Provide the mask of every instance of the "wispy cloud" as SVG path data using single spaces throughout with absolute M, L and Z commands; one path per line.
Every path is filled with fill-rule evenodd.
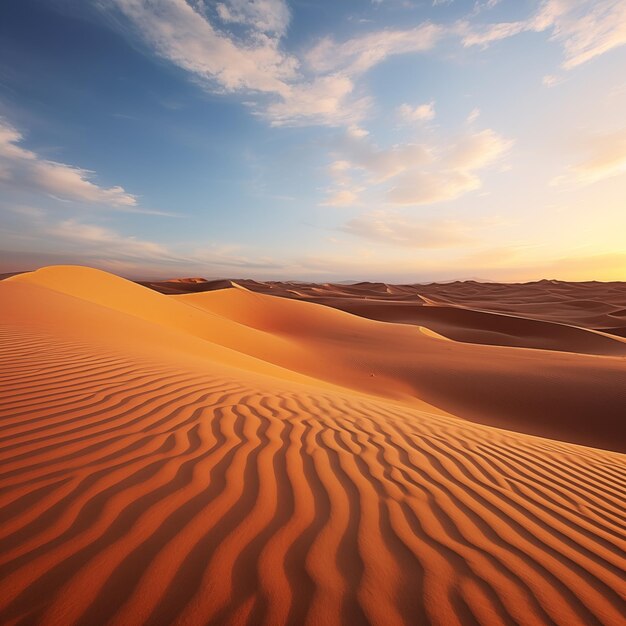
M 425 23 L 409 29 L 386 29 L 372 32 L 339 42 L 330 37 L 322 38 L 306 55 L 306 61 L 309 68 L 316 74 L 335 72 L 340 72 L 345 75 L 355 77 L 360 75 L 388 58 L 396 55 L 428 51 L 432 49 L 446 32 L 445 27 L 430 23 Z
M 472 124 L 477 121 L 477 120 L 480 116 L 480 109 L 478 108 L 474 108 L 469 114 L 466 120 L 468 124 Z
M 397 245 L 414 248 L 441 248 L 452 247 L 469 243 L 472 239 L 465 228 L 460 222 L 453 220 L 441 220 L 409 219 L 396 211 L 390 210 L 377 210 L 352 219 L 342 225 L 341 230 L 356 236 L 388 245 Z
M 550 31 L 550 38 L 562 46 L 564 53 L 563 68 L 569 70 L 626 43 L 626 4 L 621 0 L 543 0 L 536 12 L 526 20 L 490 24 L 485 26 L 479 26 L 466 22 L 460 23 L 459 28 L 464 46 L 482 46 L 529 31 L 539 32 Z
M 585 156 L 581 161 L 568 167 L 566 173 L 557 177 L 550 182 L 555 186 L 587 185 L 622 174 L 626 173 L 626 128 L 616 132 L 592 136 L 580 141 L 580 150 Z
M 348 188 L 331 190 L 329 197 L 322 203 L 322 206 L 340 207 L 353 206 L 359 202 L 359 192 L 363 189 L 359 187 L 354 188 Z
M 82 202 L 102 204 L 129 210 L 138 210 L 136 197 L 119 186 L 105 188 L 93 182 L 94 172 L 78 167 L 42 158 L 35 152 L 27 149 L 20 145 L 25 137 L 15 128 L 0 118 L 0 185 L 31 193 L 34 191 L 63 199 Z
M 166 247 L 157 243 L 137 238 L 133 236 L 125 236 L 112 229 L 97 225 L 85 223 L 74 219 L 68 219 L 48 228 L 48 234 L 68 244 L 78 245 L 84 254 L 118 258 L 128 258 L 165 261 L 173 257 Z
M 290 20 L 289 9 L 283 0 L 227 0 L 216 4 L 216 10 L 219 17 L 223 22 L 241 24 L 249 27 L 258 32 L 273 34 L 283 34 L 286 30 Z
M 472 15 L 477 15 L 484 11 L 492 9 L 500 4 L 501 0 L 476 0 L 473 7 L 472 11 Z
M 557 85 L 563 82 L 563 77 L 555 75 L 548 74 L 543 76 L 542 80 L 542 84 L 547 87 L 552 87 Z
M 163 243 L 137 236 L 126 234 L 115 227 L 75 217 L 57 221 L 47 213 L 27 206 L 21 207 L 12 206 L 8 208 L 21 223 L 16 232 L 28 234 L 14 239 L 4 249 L 25 259 L 32 258 L 34 264 L 79 263 L 139 276 L 169 275 L 180 276 L 192 273 L 210 276 L 231 275 L 236 270 L 261 269 L 265 270 L 281 268 L 280 263 L 268 258 L 246 255 L 239 245 L 209 242 L 202 245 Z M 22 252 L 25 245 L 29 253 Z
M 435 105 L 434 100 L 433 101 L 415 106 L 405 103 L 401 105 L 397 108 L 397 112 L 401 120 L 409 123 L 430 121 L 434 119 L 436 114 L 435 111 Z

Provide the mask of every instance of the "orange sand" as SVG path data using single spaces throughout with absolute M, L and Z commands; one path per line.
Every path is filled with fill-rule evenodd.
M 89 268 L 52 267 L 0 281 L 0 624 L 72 624 L 214 624 L 622 624 L 625 607 L 625 489 L 626 341 L 609 324 L 626 306 L 624 287 L 588 283 L 588 298 L 564 295 L 568 284 L 546 282 L 517 286 L 466 284 L 401 287 L 373 284 L 350 286 L 180 281 L 166 295 Z

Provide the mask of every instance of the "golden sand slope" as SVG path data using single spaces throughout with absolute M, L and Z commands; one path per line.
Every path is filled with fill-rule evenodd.
M 444 375 L 442 352 L 450 350 L 451 371 L 481 354 L 454 351 L 468 347 L 410 327 L 374 322 L 302 302 L 281 316 L 284 301 L 256 294 L 197 302 L 163 296 L 91 269 L 57 268 L 0 282 L 0 508 L 0 624 L 381 624 L 621 624 L 624 610 L 624 456 L 617 453 L 519 434 L 416 408 L 408 374 L 381 373 L 393 388 L 385 399 L 382 384 L 369 396 L 357 372 L 370 379 L 371 353 L 382 345 L 366 335 L 383 335 L 379 342 L 415 340 L 405 353 L 422 348 Z M 486 375 L 514 362 L 515 351 L 529 370 L 537 365 L 532 357 L 583 359 L 560 376 L 605 376 L 624 371 L 624 358 L 578 355 L 488 346 L 469 346 L 488 351 L 497 364 L 481 371 Z M 305 352 L 327 375 L 318 377 L 306 363 L 289 368 Z M 278 346 L 275 360 L 261 357 L 268 336 Z M 348 361 L 348 342 L 354 343 L 354 361 Z M 602 430 L 601 415 L 588 416 Z M 330 361 L 335 343 L 338 365 Z

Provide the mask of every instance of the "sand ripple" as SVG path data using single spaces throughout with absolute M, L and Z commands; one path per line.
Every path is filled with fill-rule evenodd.
M 267 376 L 242 374 L 144 354 L 103 343 L 65 339 L 26 324 L 2 327 L 0 337 L 0 451 L 1 497 L 0 624 L 383 624 L 624 624 L 625 472 L 624 455 L 510 432 L 421 411 L 394 402 L 287 381 L 277 384 Z

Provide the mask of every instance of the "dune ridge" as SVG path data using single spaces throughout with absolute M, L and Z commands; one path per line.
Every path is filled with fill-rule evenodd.
M 423 378 L 428 367 L 450 394 L 468 371 L 478 372 L 473 385 L 503 369 L 500 385 L 521 378 L 520 399 L 536 381 L 530 374 L 543 361 L 557 398 L 569 384 L 581 419 L 591 407 L 624 409 L 624 357 L 459 343 L 406 325 L 373 321 L 305 302 L 293 302 L 250 291 L 229 289 L 168 297 L 94 270 L 61 267 L 0 281 L 0 432 L 0 623 L 7 624 L 568 624 L 622 624 L 625 606 L 625 471 L 624 454 L 506 430 L 510 413 L 494 411 L 495 427 L 471 422 L 438 406 L 444 394 Z M 618 424 L 594 414 L 594 428 L 615 440 Z M 524 406 L 529 423 L 547 418 L 542 403 Z M 467 390 L 457 389 L 459 410 L 470 400 Z M 393 348 L 389 363 L 379 357 L 383 345 Z M 552 427 L 564 430 L 557 414 Z M 416 354 L 426 363 L 414 369 Z M 597 396 L 610 396 L 605 407 Z

